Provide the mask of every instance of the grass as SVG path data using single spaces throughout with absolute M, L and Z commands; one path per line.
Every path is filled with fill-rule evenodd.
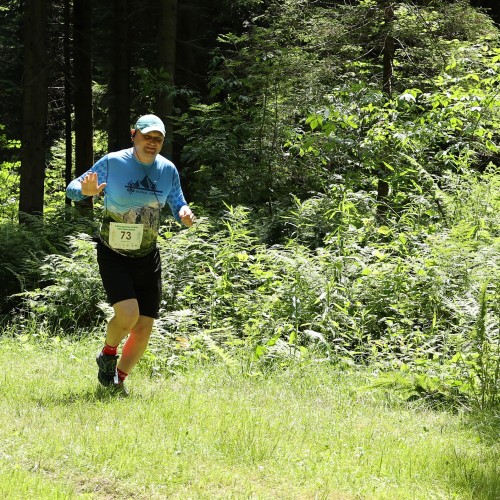
M 193 365 L 191 369 L 167 378 L 150 376 L 144 363 L 129 377 L 130 398 L 113 397 L 96 385 L 94 356 L 99 341 L 58 341 L 0 337 L 0 498 L 188 499 L 186 498 L 325 499 L 500 499 L 500 449 L 498 443 L 498 420 L 482 418 L 476 422 L 462 415 L 402 404 L 389 392 L 359 390 L 366 384 L 368 373 L 340 371 L 332 366 L 313 364 L 277 369 L 262 377 L 246 377 L 244 371 L 219 364 Z

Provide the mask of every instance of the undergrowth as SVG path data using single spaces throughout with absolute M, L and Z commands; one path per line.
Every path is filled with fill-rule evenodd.
M 176 370 L 191 357 L 219 358 L 229 365 L 244 352 L 249 373 L 258 373 L 279 365 L 280 360 L 313 358 L 343 365 L 370 364 L 380 371 L 400 374 L 377 378 L 377 383 L 398 384 L 405 399 L 423 398 L 435 404 L 485 409 L 498 408 L 500 383 L 500 237 L 499 233 L 500 189 L 498 177 L 494 171 L 478 179 L 463 177 L 447 178 L 448 187 L 440 193 L 444 212 L 450 216 L 443 219 L 421 212 L 418 203 L 382 221 L 377 218 L 370 195 L 336 190 L 318 204 L 317 198 L 296 203 L 296 209 L 288 214 L 285 222 L 294 228 L 286 242 L 269 247 L 257 237 L 249 208 L 230 207 L 218 217 L 202 217 L 190 230 L 180 230 L 176 223 L 164 225 L 159 241 L 163 265 L 163 303 L 148 356 L 153 370 Z M 22 292 L 23 306 L 12 319 L 19 324 L 30 319 L 45 323 L 57 335 L 77 334 L 83 328 L 93 327 L 109 314 L 98 275 L 93 241 L 77 233 L 66 240 L 67 253 L 47 255 L 36 268 L 43 286 Z M 319 246 L 314 223 L 318 206 L 324 219 L 333 221 Z

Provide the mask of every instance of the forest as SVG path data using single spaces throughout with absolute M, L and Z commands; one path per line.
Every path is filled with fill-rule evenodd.
M 187 230 L 166 213 L 158 245 L 163 258 L 163 302 L 147 361 L 160 373 L 181 370 L 193 359 L 243 364 L 248 375 L 268 372 L 286 363 L 313 360 L 347 370 L 368 365 L 379 372 L 378 385 L 397 388 L 403 401 L 421 400 L 438 407 L 499 411 L 500 395 L 500 10 L 496 2 L 460 0 L 147 0 L 138 3 L 125 0 L 6 0 L 0 8 L 0 255 L 0 335 L 32 334 L 41 338 L 80 338 L 101 328 L 110 311 L 99 278 L 92 237 L 99 225 L 100 201 L 72 203 L 65 196 L 65 186 L 107 152 L 130 147 L 130 131 L 138 116 L 154 112 L 166 122 L 168 136 L 162 153 L 177 165 L 185 195 L 197 216 L 197 223 Z

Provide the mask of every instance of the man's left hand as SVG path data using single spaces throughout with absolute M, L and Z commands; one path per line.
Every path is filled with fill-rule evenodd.
M 187 226 L 187 227 L 191 227 L 195 221 L 195 217 L 193 213 L 189 207 L 188 206 L 184 206 L 180 209 L 179 214 L 179 216 L 183 224 Z

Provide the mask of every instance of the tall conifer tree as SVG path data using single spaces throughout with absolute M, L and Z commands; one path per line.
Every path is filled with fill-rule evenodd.
M 93 165 L 93 117 L 92 84 L 91 36 L 92 2 L 88 0 L 74 0 L 73 9 L 73 26 L 74 32 L 73 36 L 74 54 L 74 103 L 75 123 L 74 127 L 75 135 L 75 175 L 80 175 Z M 84 205 L 91 205 L 93 199 L 89 198 L 80 204 Z
M 22 218 L 22 213 L 33 214 L 41 214 L 43 210 L 45 170 L 45 143 L 48 109 L 48 67 L 46 43 L 47 39 L 47 0 L 27 0 L 25 4 L 24 19 L 24 63 L 23 86 L 23 116 L 19 210 Z

